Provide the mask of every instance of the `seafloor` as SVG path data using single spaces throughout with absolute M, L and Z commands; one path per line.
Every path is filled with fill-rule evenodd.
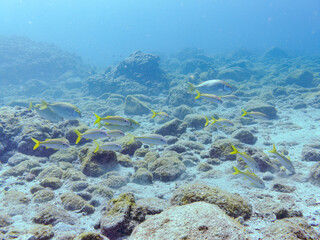
M 256 239 L 319 239 L 320 229 L 320 134 L 318 130 L 320 117 L 317 113 L 320 108 L 320 57 L 293 56 L 277 48 L 258 54 L 244 51 L 208 56 L 196 49 L 187 49 L 171 56 L 160 56 L 138 52 L 102 71 L 92 69 L 66 53 L 50 48 L 49 53 L 66 61 L 60 68 L 61 74 L 56 76 L 44 66 L 37 56 L 24 54 L 26 59 L 11 61 L 12 66 L 3 65 L 0 70 L 1 80 L 0 104 L 0 173 L 1 177 L 0 208 L 0 239 L 120 239 L 147 240 Z M 133 119 L 139 123 L 125 130 L 136 137 L 144 133 L 155 133 L 164 135 L 169 145 L 164 146 L 148 145 L 135 141 L 131 143 L 129 136 L 116 140 L 124 146 L 122 152 L 104 151 L 94 152 L 95 146 L 91 140 L 82 140 L 75 146 L 75 128 L 81 132 L 94 127 L 95 113 L 102 116 L 112 115 Z M 194 100 L 195 93 L 188 93 L 188 82 L 196 84 L 211 79 L 223 79 L 233 87 L 237 100 L 225 100 L 219 105 L 200 99 Z M 35 110 L 28 110 L 29 102 L 39 103 L 42 99 L 50 103 L 60 101 L 73 103 L 81 110 L 81 119 L 52 123 L 40 117 Z M 239 157 L 230 154 L 232 144 L 254 158 L 258 163 L 261 171 L 256 173 L 265 183 L 266 189 L 250 187 L 243 178 L 233 175 L 233 165 L 243 170 L 245 165 Z M 57 151 L 40 147 L 34 151 L 32 138 L 40 139 L 66 137 L 72 145 L 69 149 Z M 280 152 L 290 157 L 297 173 L 291 174 L 282 167 L 269 152 L 274 144 Z M 222 127 L 215 124 L 205 127 L 205 116 L 230 119 L 235 127 Z M 267 120 L 242 117 L 242 108 L 249 111 L 259 111 L 267 115 Z M 157 112 L 163 111 L 169 114 L 169 118 L 157 116 L 151 120 L 152 113 L 150 108 Z M 34 60 L 29 69 L 25 66 L 19 69 L 19 63 L 28 62 L 28 58 Z M 7 50 L 7 59 L 13 53 Z M 47 65 L 60 63 L 55 60 Z M 44 52 L 49 48 L 41 45 Z M 29 72 L 27 76 L 19 71 Z M 11 47 L 6 45 L 1 50 Z

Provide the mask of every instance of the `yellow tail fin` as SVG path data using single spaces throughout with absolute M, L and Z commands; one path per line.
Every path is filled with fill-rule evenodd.
M 100 115 L 99 117 L 95 112 L 94 114 L 96 117 L 96 122 L 95 120 L 94 124 L 100 123 L 101 119 Z
M 28 111 L 30 111 L 33 107 L 32 101 L 31 100 L 29 106 Z
M 197 96 L 194 98 L 197 99 L 201 96 L 201 94 L 198 90 L 194 90 L 197 92 Z
M 100 145 L 98 144 L 99 143 L 94 140 L 93 142 L 96 144 L 96 149 L 94 151 L 95 154 L 99 149 L 100 147 Z
M 151 118 L 154 118 L 158 113 L 157 114 L 154 110 L 150 109 L 151 110 L 153 114 Z
M 240 170 L 233 166 L 233 167 L 235 171 L 233 174 L 236 175 L 240 173 Z
M 243 109 L 241 109 L 244 113 L 240 116 L 243 117 L 247 115 L 248 114 L 247 111 L 246 111 Z
M 239 151 L 232 145 L 231 145 L 234 151 L 230 152 L 230 154 L 237 154 Z
M 215 123 L 217 121 L 213 116 L 211 117 L 213 121 L 212 121 L 211 125 Z
M 81 137 L 82 137 L 80 132 L 76 129 L 75 128 L 75 133 L 76 133 L 78 137 L 76 141 L 76 144 L 78 144 L 81 139 Z
M 272 153 L 276 153 L 277 152 L 276 149 L 275 144 L 273 144 L 273 149 L 270 151 L 268 152 Z
M 205 116 L 206 121 L 205 126 L 205 127 L 209 124 L 209 120 L 208 117 Z
M 41 100 L 41 105 L 40 110 L 42 110 L 48 108 L 48 103 L 43 100 Z
M 195 89 L 195 87 L 192 83 L 188 82 L 189 88 L 188 89 L 188 93 L 192 93 Z
M 134 142 L 135 138 L 135 136 L 131 134 L 128 133 L 128 136 L 130 136 L 130 140 L 126 143 L 129 144 L 130 144 Z
M 35 143 L 35 145 L 33 149 L 33 150 L 37 149 L 40 145 L 40 141 L 37 140 L 33 138 L 31 138 Z

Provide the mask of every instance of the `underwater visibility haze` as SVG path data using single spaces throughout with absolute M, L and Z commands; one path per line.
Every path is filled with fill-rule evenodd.
M 0 0 L 0 239 L 114 240 L 239 239 L 265 240 L 320 239 L 320 101 L 320 2 L 316 0 L 242 0 L 162 0 L 121 0 L 117 1 L 53 0 Z

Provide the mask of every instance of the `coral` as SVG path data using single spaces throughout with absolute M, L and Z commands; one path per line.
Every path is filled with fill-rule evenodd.
M 60 180 L 59 178 L 53 177 L 46 177 L 41 180 L 40 185 L 44 187 L 48 187 L 54 190 L 57 189 L 59 189 L 62 185 L 63 184 Z
M 89 185 L 86 181 L 75 181 L 71 183 L 70 188 L 72 191 L 77 192 L 81 191 L 86 189 Z
M 124 167 L 133 167 L 134 163 L 134 162 L 130 157 L 130 156 L 122 154 L 118 154 L 117 156 L 117 160 L 120 165 Z M 138 149 L 135 153 L 139 150 L 140 149 Z
M 37 203 L 43 203 L 48 202 L 54 199 L 55 197 L 55 195 L 53 191 L 48 189 L 41 189 L 43 190 L 39 190 L 34 193 L 33 197 L 33 201 Z
M 236 194 L 232 194 L 219 189 L 220 188 L 212 188 L 206 185 L 199 183 L 191 184 L 184 185 L 177 189 L 173 194 L 170 201 L 172 205 L 181 205 L 188 204 L 194 202 L 203 201 L 209 203 L 214 204 L 218 206 L 228 215 L 235 218 L 241 216 L 242 216 L 246 219 L 250 218 L 252 212 L 252 208 L 248 201 L 248 200 L 243 199 L 240 195 Z
M 73 193 L 63 193 L 60 198 L 62 202 L 64 209 L 71 211 L 77 211 L 82 212 L 85 214 L 91 214 L 94 212 L 94 208 L 93 206 L 89 204 L 79 196 Z
M 205 162 L 202 162 L 197 165 L 197 170 L 202 172 L 206 172 L 212 169 L 212 166 L 209 164 Z
M 43 169 L 44 170 L 40 172 L 38 176 L 38 179 L 41 180 L 44 178 L 49 177 L 53 177 L 61 179 L 64 173 L 64 171 L 60 168 L 56 166 L 52 165 L 54 166 L 49 166 Z
M 71 216 L 70 214 L 63 209 L 60 208 L 55 205 L 48 205 L 36 210 L 35 215 L 31 218 L 34 223 L 46 225 L 51 225 L 55 226 L 57 224 L 61 222 L 72 225 L 75 224 L 76 219 L 72 217 Z
M 73 239 L 76 240 L 104 240 L 104 239 L 100 234 L 92 232 L 85 232 L 83 233 L 82 233 L 75 238 Z
M 54 233 L 52 228 L 53 227 L 49 226 L 37 225 L 39 226 L 35 226 L 29 229 L 28 232 L 33 235 L 33 238 L 31 239 L 43 240 L 47 240 L 52 239 L 53 236 L 54 238 Z
M 126 185 L 128 181 L 127 177 L 119 176 L 109 176 L 105 182 L 104 180 L 104 185 L 108 186 L 109 187 L 114 189 L 118 189 Z
M 130 156 L 133 156 L 136 150 L 140 148 L 142 145 L 142 143 L 138 141 L 132 141 L 131 142 L 132 138 L 131 136 L 126 136 L 116 141 L 118 143 L 122 146 L 121 154 L 126 154 Z

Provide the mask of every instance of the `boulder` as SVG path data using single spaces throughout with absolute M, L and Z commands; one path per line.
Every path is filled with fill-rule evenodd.
M 150 110 L 145 103 L 141 101 L 137 98 L 131 95 L 128 95 L 125 100 L 124 109 L 125 114 L 130 115 L 141 115 L 150 113 Z
M 286 81 L 287 84 L 294 84 L 298 85 L 302 87 L 314 87 L 315 85 L 313 82 L 313 73 L 309 71 L 302 69 L 298 69 L 296 70 L 287 76 Z
M 174 119 L 168 122 L 167 122 L 155 131 L 156 134 L 159 134 L 163 136 L 169 135 L 174 136 L 179 136 L 184 133 L 185 133 L 187 127 L 187 123 L 184 122 L 178 119 Z
M 245 240 L 245 231 L 244 227 L 236 223 L 232 218 L 228 216 L 218 207 L 212 204 L 201 202 L 197 202 L 181 206 L 172 207 L 156 215 L 149 218 L 135 228 L 131 235 L 131 239 L 143 239 L 148 240 L 157 239 L 161 239 L 165 236 L 166 239 L 178 239 L 199 240 L 210 239 L 214 240 L 227 239 L 232 239 Z

